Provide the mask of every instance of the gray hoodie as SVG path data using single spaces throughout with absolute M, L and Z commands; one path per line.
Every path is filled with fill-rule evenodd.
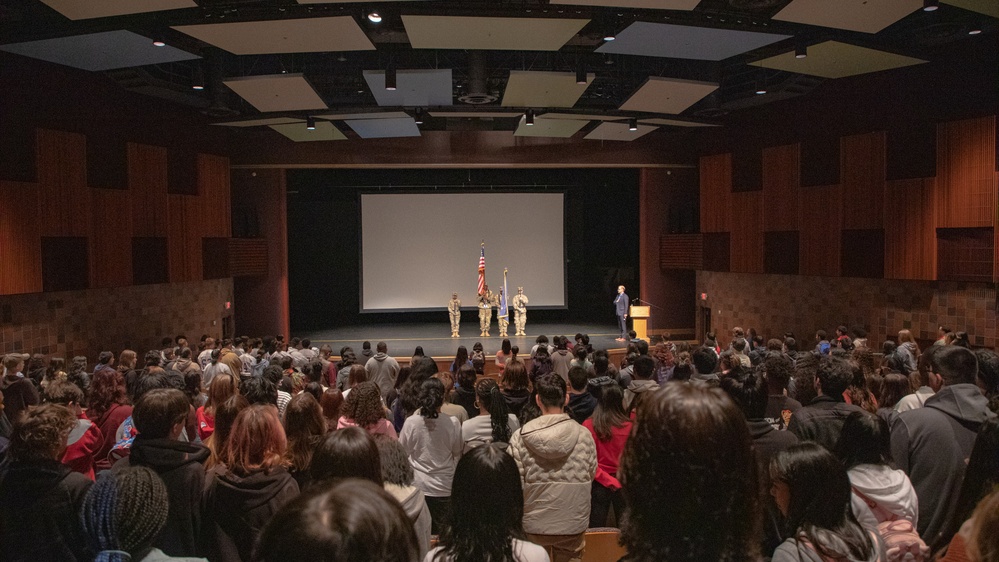
M 424 493 L 413 486 L 402 486 L 386 482 L 384 486 L 385 490 L 401 504 L 408 517 L 413 523 L 419 545 L 420 559 L 424 557 L 430 548 L 431 528 L 431 519 L 429 510 L 426 505 Z
M 374 382 L 379 386 L 381 396 L 383 400 L 394 387 L 400 368 L 398 362 L 393 358 L 384 353 L 379 352 L 367 361 L 365 366 L 368 376 L 368 380 Z

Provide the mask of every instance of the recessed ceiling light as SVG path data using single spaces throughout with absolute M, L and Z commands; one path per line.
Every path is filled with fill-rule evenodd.
M 605 41 L 607 41 L 607 42 L 616 40 L 616 36 L 612 34 L 608 34 L 603 37 L 604 42 Z
M 924 0 L 923 11 L 929 12 L 937 10 L 939 7 L 938 0 Z
M 758 95 L 763 95 L 767 93 L 767 90 L 763 88 L 758 88 L 755 93 Z
M 637 131 L 638 129 L 638 122 L 637 118 L 632 118 L 630 119 L 629 120 L 629 131 Z
M 807 46 L 803 45 L 798 45 L 795 50 L 795 59 L 802 59 L 807 57 Z
M 310 116 L 307 117 L 307 122 L 306 129 L 311 131 L 316 129 L 316 122 L 314 117 Z
M 157 47 L 165 47 L 166 45 L 166 43 L 160 40 L 154 40 L 152 44 Z
M 525 126 L 534 126 L 534 112 L 532 109 L 528 109 L 525 114 Z
M 379 23 L 382 21 L 382 17 L 378 12 L 374 11 L 367 15 L 367 18 L 373 23 Z
M 969 35 L 977 35 L 982 33 L 982 31 L 983 30 L 975 28 L 977 29 L 973 29 L 968 32 Z

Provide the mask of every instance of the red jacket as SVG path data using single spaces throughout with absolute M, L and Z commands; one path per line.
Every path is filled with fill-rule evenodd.
M 108 455 L 116 442 L 117 431 L 124 421 L 131 416 L 132 410 L 132 406 L 128 405 L 112 404 L 109 409 L 100 416 L 89 418 L 96 424 L 102 435 L 103 439 L 101 444 L 94 456 L 96 469 L 101 470 L 110 469 L 112 462 L 108 459 Z
M 592 435 L 596 448 L 598 466 L 594 480 L 605 487 L 615 491 L 621 489 L 621 484 L 616 477 L 621 456 L 632 427 L 632 422 L 626 422 L 621 427 L 613 427 L 610 440 L 604 441 L 599 439 L 594 429 L 592 418 L 583 421 L 583 425 Z
M 62 458 L 62 462 L 75 472 L 79 472 L 94 481 L 95 477 L 95 455 L 103 444 L 104 438 L 99 427 L 88 419 L 81 413 L 76 426 L 69 435 L 68 446 Z

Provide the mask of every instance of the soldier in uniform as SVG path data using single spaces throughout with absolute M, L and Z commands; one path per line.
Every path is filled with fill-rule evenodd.
M 499 337 L 507 337 L 507 330 L 509 323 L 509 317 L 507 312 L 507 315 L 502 315 L 502 311 L 498 309 L 497 316 L 499 327 Z M 503 298 L 503 290 L 501 287 L 499 295 L 499 301 L 502 302 Z
M 492 318 L 492 308 L 496 299 L 494 294 L 489 290 L 488 285 L 485 285 L 483 294 L 478 295 L 478 303 L 481 337 L 490 337 L 488 333 Z
M 526 307 L 529 301 L 527 297 L 523 293 L 523 287 L 518 287 L 517 295 L 514 296 L 512 300 L 512 305 L 514 309 L 515 315 L 516 336 L 525 336 L 526 314 Z
M 459 337 L 459 331 L 461 311 L 461 302 L 458 298 L 458 293 L 453 293 L 451 299 L 448 304 L 448 309 L 450 318 L 451 330 L 451 337 L 455 338 Z

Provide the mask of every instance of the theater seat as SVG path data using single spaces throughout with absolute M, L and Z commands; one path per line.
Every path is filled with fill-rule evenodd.
M 594 528 L 586 530 L 585 539 L 585 552 L 582 558 L 582 562 L 616 562 L 627 553 L 624 547 L 618 544 L 620 533 L 619 529 L 613 528 Z

